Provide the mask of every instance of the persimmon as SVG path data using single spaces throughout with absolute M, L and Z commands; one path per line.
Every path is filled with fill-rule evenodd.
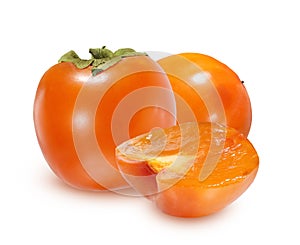
M 204 123 L 188 122 L 164 129 L 153 129 L 148 133 L 138 136 L 123 143 L 116 148 L 116 155 L 119 167 L 125 179 L 142 195 L 154 201 L 159 209 L 168 214 L 181 217 L 199 217 L 214 213 L 222 209 L 234 201 L 248 188 L 255 178 L 259 164 L 259 159 L 256 151 L 248 139 L 241 133 L 235 129 L 214 123 Z
M 120 49 L 113 53 L 104 47 L 100 49 L 90 49 L 91 58 L 87 60 L 80 59 L 74 51 L 68 52 L 53 66 L 43 75 L 38 86 L 34 103 L 34 124 L 39 144 L 47 162 L 56 175 L 66 183 L 77 188 L 87 190 L 116 190 L 128 186 L 116 167 L 115 158 L 115 147 L 123 141 L 148 131 L 154 127 L 168 127 L 175 124 L 175 103 L 170 84 L 167 77 L 157 63 L 145 54 L 136 52 L 131 49 Z
M 250 99 L 244 84 L 233 70 L 223 63 L 216 59 L 207 55 L 196 53 L 183 53 L 176 55 L 172 55 L 157 61 L 167 74 L 176 97 L 177 115 L 179 123 L 192 121 L 205 122 L 214 122 L 223 124 L 234 128 L 246 136 L 248 136 L 250 130 L 252 118 L 252 112 Z

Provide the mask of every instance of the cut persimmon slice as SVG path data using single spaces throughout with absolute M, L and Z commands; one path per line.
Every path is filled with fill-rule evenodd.
M 119 168 L 125 178 L 140 194 L 152 199 L 160 210 L 168 214 L 183 217 L 199 217 L 213 213 L 222 209 L 239 197 L 252 183 L 257 173 L 259 162 L 258 156 L 252 144 L 240 133 L 234 129 L 219 124 L 190 122 L 164 129 L 154 129 L 150 132 L 128 140 L 116 148 L 116 156 Z

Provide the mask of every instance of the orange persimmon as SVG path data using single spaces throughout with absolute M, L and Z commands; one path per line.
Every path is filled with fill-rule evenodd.
M 228 126 L 234 128 L 246 136 L 249 134 L 252 118 L 252 113 L 250 99 L 243 83 L 235 72 L 226 65 L 218 60 L 210 56 L 198 53 L 181 53 L 181 54 L 169 56 L 157 61 L 167 74 L 176 97 L 177 116 L 179 123 L 187 122 L 191 121 L 220 123 Z
M 61 58 L 59 63 L 54 65 L 43 75 L 38 86 L 34 103 L 34 122 L 37 138 L 45 159 L 55 174 L 66 183 L 74 187 L 85 190 L 116 190 L 128 186 L 116 167 L 115 160 L 115 148 L 120 142 L 148 131 L 154 127 L 168 127 L 176 124 L 173 115 L 175 110 L 174 97 L 167 77 L 157 63 L 145 54 L 138 53 L 131 49 L 120 49 L 113 53 L 104 47 L 100 49 L 90 49 L 91 59 L 87 60 L 80 59 L 74 51 L 70 51 Z
M 248 188 L 255 178 L 258 169 L 259 161 L 257 153 L 252 145 L 243 134 L 234 129 L 215 123 L 204 123 L 188 122 L 164 129 L 154 129 L 148 133 L 138 136 L 123 143 L 116 148 L 116 155 L 119 167 L 124 177 L 141 195 L 146 196 L 154 201 L 159 209 L 168 214 L 181 217 L 201 217 L 219 211 L 234 201 Z

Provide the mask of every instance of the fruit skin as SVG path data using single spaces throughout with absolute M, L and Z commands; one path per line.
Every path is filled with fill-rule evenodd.
M 252 119 L 252 110 L 249 96 L 243 83 L 235 72 L 218 60 L 210 56 L 198 53 L 181 53 L 181 54 L 169 56 L 158 61 L 161 66 L 167 73 L 176 96 L 177 110 L 177 115 L 179 123 L 191 121 L 206 122 L 216 122 L 226 124 L 242 133 L 247 137 L 250 130 Z M 211 101 L 215 94 L 210 95 L 204 90 L 209 89 L 211 82 L 220 98 L 224 108 L 213 109 L 210 116 L 208 108 L 209 103 L 216 103 Z M 225 113 L 225 121 L 222 114 L 223 109 Z M 191 117 L 191 112 L 193 113 L 195 118 Z M 199 68 L 195 70 L 195 64 Z M 198 91 L 201 90 L 199 95 Z
M 91 67 L 79 69 L 69 62 L 63 62 L 52 66 L 42 77 L 36 92 L 33 115 L 35 128 L 38 141 L 44 156 L 49 165 L 55 174 L 66 183 L 77 188 L 87 190 L 97 190 L 116 189 L 128 186 L 118 171 L 114 167 L 112 172 L 105 173 L 107 186 L 101 185 L 101 180 L 95 181 L 86 170 L 83 166 L 78 156 L 78 150 L 74 145 L 74 137 L 73 132 L 76 127 L 83 132 L 88 131 L 91 124 L 84 121 L 77 122 L 73 117 L 74 109 L 80 92 L 84 86 L 90 86 L 86 83 L 91 77 Z M 95 117 L 87 118 L 87 121 L 91 120 L 95 120 L 95 135 L 100 148 L 104 153 L 110 164 L 114 166 L 114 150 L 116 145 L 112 139 L 111 124 L 111 113 L 118 102 L 120 102 L 124 96 L 137 89 L 154 86 L 171 90 L 170 84 L 165 74 L 161 73 L 161 68 L 152 60 L 146 56 L 137 56 L 123 59 L 118 63 L 99 74 L 98 76 L 103 78 L 102 81 L 104 83 L 117 76 L 120 72 L 134 66 L 142 71 L 136 74 L 131 74 L 117 81 L 113 81 L 113 87 L 109 92 L 109 97 L 104 96 L 97 109 Z M 167 112 L 158 108 L 145 108 L 147 111 L 146 116 L 143 109 L 135 115 L 136 120 L 131 127 L 134 128 L 134 124 L 139 124 L 139 131 L 130 130 L 129 134 L 132 136 L 148 131 L 153 127 L 167 127 L 175 124 L 175 119 Z M 169 100 L 170 104 L 174 103 L 174 98 L 171 96 L 163 100 Z M 102 87 L 99 81 L 95 86 Z M 90 142 L 84 142 L 89 147 Z M 141 113 L 145 117 L 140 117 Z M 85 102 L 89 103 L 88 98 Z M 160 118 L 159 122 L 156 118 Z
M 174 185 L 170 188 L 159 193 L 154 197 L 155 202 L 158 208 L 167 214 L 180 217 L 191 218 L 206 216 L 214 213 L 221 210 L 237 199 L 241 195 L 245 192 L 254 180 L 258 170 L 258 166 L 241 182 L 221 187 L 208 188 L 204 188 L 200 185 L 186 186 L 179 183 Z
M 126 142 L 117 147 L 116 152 L 119 167 L 129 183 L 142 195 L 154 201 L 159 209 L 170 215 L 180 217 L 199 217 L 209 215 L 223 209 L 243 194 L 255 179 L 259 165 L 259 159 L 256 151 L 250 141 L 242 134 L 235 129 L 216 124 L 208 123 L 184 123 L 174 127 L 164 129 L 165 136 L 161 133 L 156 133 L 152 131 L 147 134 L 141 135 Z M 200 179 L 201 173 L 205 168 L 206 159 L 213 159 L 217 152 L 221 152 L 217 160 L 209 163 L 216 163 L 210 174 L 203 179 Z M 184 175 L 180 174 L 186 163 L 191 156 L 191 152 L 197 157 L 193 159 L 192 165 Z M 179 155 L 181 158 L 181 164 L 175 163 L 173 167 L 174 160 L 167 160 Z M 195 153 L 195 146 L 199 142 L 198 149 Z M 181 135 L 185 135 L 186 139 L 182 139 Z M 155 152 L 159 152 L 159 155 L 154 156 Z M 163 168 L 162 167 L 164 163 L 168 163 Z M 220 141 L 224 143 L 220 146 Z M 153 140 L 149 141 L 152 136 Z M 161 147 L 161 151 L 157 151 Z

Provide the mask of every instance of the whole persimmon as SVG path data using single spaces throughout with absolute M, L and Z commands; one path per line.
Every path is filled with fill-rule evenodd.
M 46 160 L 54 173 L 66 183 L 77 188 L 87 190 L 115 190 L 129 186 L 118 171 L 115 161 L 115 147 L 123 141 L 148 131 L 154 127 L 168 127 L 175 124 L 175 102 L 169 81 L 158 64 L 145 54 L 136 52 L 131 49 L 120 49 L 113 53 L 104 47 L 100 49 L 90 49 L 91 58 L 87 60 L 80 59 L 74 51 L 68 52 L 53 66 L 43 75 L 38 86 L 34 103 L 34 124 L 39 144 Z
M 235 72 L 226 65 L 218 60 L 210 56 L 198 53 L 180 53 L 182 54 L 170 55 L 157 61 L 167 74 L 171 83 L 176 98 L 177 116 L 179 123 L 191 121 L 206 122 L 212 122 L 224 124 L 234 128 L 245 135 L 248 136 L 250 130 L 252 118 L 252 112 L 250 100 L 246 89 L 243 83 Z

